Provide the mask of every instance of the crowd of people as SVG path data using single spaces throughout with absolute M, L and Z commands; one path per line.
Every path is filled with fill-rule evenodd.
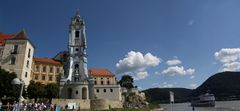
M 55 104 L 55 105 L 48 103 L 47 104 L 41 103 L 28 102 L 30 103 L 21 102 L 19 105 L 18 102 L 14 102 L 13 104 L 7 103 L 6 105 L 2 105 L 2 107 L 0 109 L 3 111 L 17 111 L 18 107 L 20 107 L 20 111 L 60 111 L 61 109 L 61 107 L 60 107 Z

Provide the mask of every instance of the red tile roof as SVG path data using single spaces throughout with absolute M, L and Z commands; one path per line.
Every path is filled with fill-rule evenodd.
M 0 32 L 0 43 L 3 44 L 4 44 L 6 39 L 9 39 L 13 37 L 15 35 L 13 34 L 4 34 Z
M 51 58 L 34 58 L 34 61 L 37 63 L 49 64 L 58 65 L 62 65 L 62 63 Z
M 89 70 L 89 74 L 93 76 L 114 76 L 114 74 L 110 71 L 106 69 L 102 68 L 92 68 L 90 69 Z

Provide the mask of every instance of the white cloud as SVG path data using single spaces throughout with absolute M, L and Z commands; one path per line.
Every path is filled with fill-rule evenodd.
M 236 71 L 240 70 L 240 62 L 230 62 L 232 63 L 227 63 L 223 64 L 223 69 L 220 71 Z
M 173 76 L 177 74 L 182 75 L 192 75 L 195 71 L 196 70 L 191 68 L 185 69 L 184 68 L 182 65 L 181 67 L 177 66 L 173 66 L 169 67 L 161 72 L 164 74 L 168 74 L 167 75 Z
M 119 74 L 125 74 L 132 75 L 135 81 L 136 80 L 140 80 L 144 79 L 149 76 L 148 72 L 146 70 L 151 67 L 155 67 L 159 65 L 161 61 L 161 59 L 156 56 L 154 56 L 150 53 L 145 54 L 145 55 L 140 52 L 130 51 L 125 57 L 116 64 L 116 73 Z
M 219 52 L 215 52 L 214 57 L 215 55 L 215 59 L 223 63 L 233 62 L 239 60 L 240 58 L 240 48 L 225 48 L 221 49 Z
M 194 89 L 197 88 L 197 84 L 193 84 L 195 83 L 189 85 L 191 89 L 192 88 Z
M 191 78 L 189 79 L 194 79 L 196 77 L 193 75 L 189 77 Z
M 177 65 L 183 63 L 178 59 L 171 59 L 173 60 L 169 60 L 165 63 L 170 66 L 173 65 Z
M 214 54 L 215 59 L 220 62 L 223 63 L 222 68 L 218 71 L 239 71 L 240 69 L 240 48 L 224 48 L 222 49 Z
M 122 60 L 118 60 L 120 61 L 116 64 L 116 73 L 121 74 L 121 73 L 125 73 L 135 71 L 145 71 L 145 69 L 149 67 L 153 67 L 158 66 L 161 61 L 157 56 L 154 56 L 150 53 L 148 53 L 144 55 L 140 52 L 130 51 Z
M 133 76 L 134 80 L 138 80 L 145 79 L 147 76 L 148 78 L 149 73 L 148 75 L 148 72 L 144 71 L 145 72 L 138 72 L 134 75 Z

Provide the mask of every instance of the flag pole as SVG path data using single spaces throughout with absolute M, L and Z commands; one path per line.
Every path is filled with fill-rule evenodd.
M 174 92 L 170 91 L 169 90 L 170 98 L 171 111 L 173 111 L 174 98 Z

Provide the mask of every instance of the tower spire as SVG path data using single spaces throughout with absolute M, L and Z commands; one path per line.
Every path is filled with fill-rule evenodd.
M 76 13 L 77 14 L 75 15 L 80 17 L 80 11 L 81 10 L 77 9 Z

